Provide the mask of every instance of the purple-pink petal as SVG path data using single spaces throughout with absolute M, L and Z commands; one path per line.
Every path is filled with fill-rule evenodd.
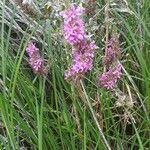
M 46 75 L 47 74 L 47 70 L 45 66 L 44 65 L 44 61 L 41 57 L 39 53 L 39 49 L 36 47 L 34 43 L 30 42 L 27 47 L 26 50 L 26 51 L 29 56 L 29 63 L 31 67 L 34 71 L 34 72 L 38 73 L 42 75 Z
M 33 57 L 31 56 L 35 54 L 33 53 L 37 53 L 39 50 L 35 45 L 35 43 L 30 42 L 27 47 L 26 50 L 27 54 L 28 52 L 29 57 Z
M 86 43 L 86 47 L 84 42 L 83 44 L 82 43 L 78 48 L 77 46 L 75 50 L 74 48 L 73 61 L 73 63 L 71 67 L 65 72 L 65 79 L 71 78 L 71 77 L 75 76 L 79 76 L 85 74 L 86 72 L 91 70 L 93 65 L 94 49 L 95 48 L 97 47 L 95 46 L 91 47 L 91 45 L 90 47 L 91 43 Z M 82 46 L 82 44 L 83 45 L 83 49 Z
M 99 86 L 101 86 L 109 90 L 113 89 L 115 87 L 118 80 L 121 76 L 122 74 L 121 70 L 121 66 L 122 65 L 118 64 L 113 68 L 108 68 L 110 69 L 106 72 L 104 72 L 100 77 L 99 75 L 98 83 L 99 81 Z
M 78 7 L 73 4 L 70 8 L 62 12 L 61 14 L 64 19 L 64 23 L 63 27 L 64 37 L 67 42 L 72 45 L 75 45 L 81 41 L 84 40 L 84 39 L 86 35 L 84 27 L 84 23 L 80 17 L 81 16 L 83 12 L 83 8 L 79 7 Z

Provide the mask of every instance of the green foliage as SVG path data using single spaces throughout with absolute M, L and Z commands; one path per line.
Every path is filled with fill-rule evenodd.
M 58 4 L 53 2 L 46 4 L 47 1 L 34 1 L 34 8 L 38 14 L 35 16 L 31 15 L 21 7 L 20 8 L 12 1 L 0 0 L 0 25 L 1 29 L 0 50 L 0 149 L 14 150 L 21 149 L 57 150 L 60 149 L 90 149 L 101 150 L 110 148 L 122 150 L 127 149 L 133 150 L 137 149 L 144 150 L 149 149 L 150 145 L 150 65 L 150 8 L 149 0 L 142 1 L 132 0 L 128 0 L 128 4 L 125 0 L 119 1 L 111 0 L 110 11 L 110 17 L 111 31 L 115 28 L 120 35 L 120 40 L 122 52 L 120 61 L 123 67 L 123 75 L 118 88 L 126 95 L 125 99 L 103 89 L 96 86 L 96 77 L 103 70 L 102 59 L 104 44 L 105 31 L 104 26 L 104 16 L 105 2 L 100 0 L 96 1 L 95 15 L 89 19 L 85 17 L 87 30 L 91 33 L 93 38 L 96 39 L 96 43 L 99 47 L 95 54 L 94 67 L 92 71 L 85 76 L 81 83 L 84 96 L 81 98 L 80 92 L 75 88 L 74 84 L 71 84 L 64 80 L 64 72 L 70 61 L 69 46 L 64 43 L 61 31 L 62 26 L 59 12 L 64 8 L 64 2 L 60 0 Z M 44 58 L 49 71 L 46 77 L 39 76 L 33 73 L 28 64 L 25 51 L 27 44 L 30 40 L 35 40 L 38 45 L 41 54 Z M 44 10 L 48 5 L 50 9 Z M 82 100 L 87 101 L 87 106 Z M 123 101 L 120 106 L 116 105 Z

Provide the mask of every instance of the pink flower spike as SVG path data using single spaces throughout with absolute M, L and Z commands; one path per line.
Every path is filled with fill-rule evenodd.
M 71 5 L 69 9 L 64 11 L 64 12 L 61 13 L 61 14 L 64 19 L 64 23 L 63 27 L 64 37 L 67 42 L 72 45 L 75 45 L 79 43 L 83 40 L 84 40 L 86 35 L 84 27 L 84 23 L 82 19 L 79 17 L 81 16 L 83 12 L 83 8 L 82 8 L 78 6 L 75 6 L 74 4 L 72 5 Z
M 86 72 L 91 70 L 93 65 L 94 52 L 94 48 L 95 48 L 97 47 L 93 45 L 95 44 L 93 43 L 84 42 L 82 43 L 78 46 L 74 48 L 73 59 L 73 63 L 69 70 L 68 69 L 65 73 L 65 79 L 68 79 L 72 77 L 79 77 L 85 74 Z M 94 46 L 91 46 L 92 45 Z
M 42 75 L 47 75 L 48 72 L 46 67 L 44 65 L 44 61 L 41 57 L 39 53 L 39 49 L 35 46 L 35 43 L 34 45 L 31 41 L 28 45 L 28 48 L 27 46 L 26 50 L 29 56 L 29 63 L 34 72 L 39 74 Z
M 86 73 L 86 72 L 91 70 L 93 65 L 94 51 L 97 47 L 94 41 L 91 42 L 87 40 L 87 37 L 85 31 L 85 25 L 81 17 L 81 16 L 83 13 L 84 9 L 74 4 L 72 4 L 69 8 L 61 13 L 62 18 L 63 16 L 64 21 L 63 28 L 64 38 L 72 47 L 72 56 L 73 58 L 72 63 L 70 67 L 66 72 L 65 70 L 65 78 L 66 80 L 71 78 L 78 79 Z
M 113 68 L 111 68 L 106 72 L 104 72 L 100 77 L 99 75 L 98 83 L 99 81 L 99 86 L 103 86 L 101 87 L 108 89 L 106 90 L 111 90 L 115 87 L 118 80 L 121 76 L 122 74 L 121 70 L 121 66 L 122 65 L 118 64 Z
M 32 57 L 29 59 L 29 63 L 31 67 L 32 67 L 35 72 L 37 72 L 42 69 L 43 65 L 44 65 L 44 63 L 43 59 L 38 56 L 34 56 L 36 57 Z

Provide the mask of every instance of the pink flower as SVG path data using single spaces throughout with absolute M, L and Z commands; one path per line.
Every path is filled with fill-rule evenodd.
M 73 58 L 71 67 L 65 72 L 65 79 L 74 78 L 79 78 L 83 75 L 88 71 L 91 70 L 93 65 L 94 51 L 96 48 L 95 42 L 89 42 L 86 37 L 85 28 L 83 20 L 82 21 L 81 16 L 83 12 L 83 8 L 80 7 L 75 5 L 76 4 L 72 4 L 69 8 L 61 13 L 61 14 L 64 19 L 64 26 L 63 24 L 64 36 L 65 40 L 71 45 L 73 46 L 72 49 L 72 56 Z
M 31 56 L 33 55 L 39 51 L 39 50 L 35 45 L 35 43 L 30 42 L 27 47 L 26 50 L 27 54 L 28 52 L 29 57 L 33 57 Z
M 34 45 L 31 41 L 31 43 L 29 43 L 26 49 L 27 54 L 28 52 L 29 58 L 29 63 L 31 67 L 35 73 L 38 73 L 42 75 L 46 75 L 47 74 L 47 70 L 45 66 L 44 65 L 44 61 L 41 57 L 39 53 L 39 49 L 35 46 L 35 43 Z
M 69 20 L 67 21 L 71 21 L 74 17 L 75 18 L 79 17 L 83 14 L 84 8 L 77 6 L 75 5 L 77 4 L 73 4 L 69 7 L 70 8 L 62 12 L 61 13 L 62 16 L 65 20 L 66 18 L 66 22 L 68 18 Z
M 75 47 L 73 55 L 73 63 L 69 70 L 68 69 L 65 73 L 65 79 L 67 79 L 73 77 L 79 77 L 86 73 L 86 72 L 91 70 L 93 65 L 94 50 L 96 47 L 95 43 L 93 42 L 90 43 L 84 42 L 79 44 L 81 45 L 76 47 Z
M 38 55 L 34 55 L 34 56 L 29 58 L 29 63 L 31 67 L 32 67 L 35 72 L 37 72 L 41 70 L 43 68 L 44 64 L 44 60 L 37 54 Z
M 105 72 L 100 76 L 99 77 L 98 81 L 100 86 L 101 86 L 107 89 L 108 90 L 110 90 L 114 88 L 118 80 L 121 76 L 122 74 L 121 70 L 121 66 L 122 65 L 118 64 L 113 68 L 108 68 L 110 69 L 106 72 Z
M 75 45 L 79 43 L 83 40 L 84 40 L 86 35 L 84 27 L 84 23 L 80 17 L 81 16 L 83 12 L 83 8 L 77 6 L 73 4 L 72 4 L 69 9 L 62 12 L 61 14 L 64 19 L 64 23 L 63 27 L 64 37 L 67 42 L 72 45 Z

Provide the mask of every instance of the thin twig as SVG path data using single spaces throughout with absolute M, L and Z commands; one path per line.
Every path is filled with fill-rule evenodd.
M 86 106 L 88 106 L 86 99 L 86 98 L 82 89 L 82 87 L 80 83 L 80 80 L 77 80 L 75 86 L 75 87 L 77 90 L 81 99 Z

